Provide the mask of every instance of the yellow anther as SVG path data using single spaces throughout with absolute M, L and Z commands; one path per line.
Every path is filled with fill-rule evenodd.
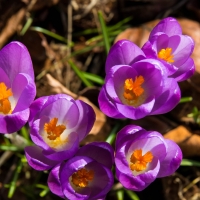
M 167 62 L 172 63 L 174 62 L 173 57 L 174 59 L 174 55 L 170 53 L 172 53 L 172 48 L 167 48 L 165 49 L 161 49 L 158 53 L 158 58 L 159 58 Z
M 152 162 L 153 156 L 151 152 L 149 151 L 144 155 L 142 157 L 142 149 L 138 149 L 134 151 L 131 156 L 130 159 L 131 165 L 130 163 L 130 168 L 132 171 L 136 171 L 138 172 L 142 171 L 146 169 L 148 163 Z
M 124 91 L 123 95 L 125 99 L 129 101 L 136 100 L 137 100 L 137 98 L 141 96 L 144 92 L 144 90 L 141 86 L 144 81 L 144 80 L 143 76 L 140 76 L 135 78 L 135 80 L 134 82 L 132 78 L 128 79 L 126 79 L 124 85 Z
M 83 168 L 79 170 L 73 174 L 71 178 L 72 178 L 72 182 L 75 186 L 83 188 L 87 187 L 90 181 L 92 181 L 94 177 L 94 171 L 92 170 L 88 170 L 84 168 Z
M 6 83 L 1 82 L 0 85 L 0 112 L 2 112 L 4 114 L 10 114 L 12 112 L 11 109 L 11 104 L 9 100 L 9 96 L 10 98 L 13 94 L 10 87 L 8 90 L 7 87 L 5 84 Z
M 44 128 L 44 129 L 47 133 L 48 134 L 47 138 L 50 140 L 56 140 L 59 136 L 60 138 L 60 136 L 66 128 L 66 126 L 64 125 L 60 125 L 56 126 L 57 122 L 58 122 L 58 118 L 53 118 L 49 123 L 45 123 Z

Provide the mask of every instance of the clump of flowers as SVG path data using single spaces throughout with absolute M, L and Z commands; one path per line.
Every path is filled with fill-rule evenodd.
M 182 31 L 180 26 L 176 19 L 172 18 L 171 16 L 160 21 L 153 29 L 150 34 L 149 39 L 144 45 L 142 49 L 147 57 L 157 59 L 163 63 L 168 69 L 168 75 L 176 79 L 176 81 L 181 81 L 185 80 L 189 78 L 193 75 L 195 67 L 194 66 L 194 61 L 190 57 L 194 49 L 194 43 L 191 37 L 186 35 L 182 35 Z
M 182 153 L 177 144 L 170 140 L 166 139 L 159 133 L 155 131 L 147 131 L 141 127 L 133 125 L 126 126 L 118 132 L 116 140 L 115 159 L 113 147 L 105 142 L 92 142 L 80 148 L 80 142 L 85 138 L 92 128 L 95 120 L 95 113 L 91 106 L 79 100 L 75 100 L 68 95 L 62 94 L 41 97 L 34 101 L 36 92 L 35 88 L 33 68 L 30 56 L 25 46 L 18 42 L 12 42 L 3 48 L 0 52 L 0 133 L 11 133 L 19 130 L 28 120 L 30 128 L 30 136 L 35 145 L 26 147 L 25 154 L 29 165 L 36 170 L 51 170 L 48 179 L 48 186 L 53 193 L 64 199 L 77 200 L 89 200 L 104 199 L 114 183 L 114 178 L 111 170 L 115 160 L 117 180 L 127 189 L 135 191 L 142 191 L 157 178 L 168 176 L 175 172 L 180 165 L 182 158 Z M 148 115 L 162 114 L 171 111 L 180 101 L 181 93 L 177 81 L 182 81 L 190 77 L 194 71 L 194 63 L 190 56 L 194 48 L 194 43 L 190 37 L 182 35 L 181 28 L 177 21 L 172 18 L 165 18 L 153 29 L 147 42 L 141 49 L 128 40 L 122 40 L 113 45 L 108 55 L 105 68 L 106 72 L 105 83 L 100 92 L 98 100 L 101 109 L 108 117 L 119 118 L 140 119 Z
M 116 174 L 117 178 L 125 188 L 135 191 L 140 191 L 146 188 L 150 184 L 157 178 L 168 176 L 174 173 L 180 165 L 182 158 L 182 153 L 178 145 L 172 141 L 164 138 L 161 134 L 155 131 L 148 131 L 138 126 L 130 125 L 125 127 L 120 131 L 118 133 L 116 141 L 116 151 L 115 158 L 116 170 Z
M 105 83 L 100 92 L 98 100 L 99 102 L 100 108 L 107 116 L 115 118 L 122 118 L 139 119 L 149 115 L 162 114 L 170 111 L 177 105 L 180 100 L 180 90 L 175 78 L 168 78 L 168 68 L 161 62 L 155 59 L 145 59 L 145 56 L 141 49 L 131 42 L 127 40 L 122 40 L 113 45 L 108 55 L 106 63 L 106 74 Z
M 34 73 L 31 59 L 28 51 L 26 47 L 22 43 L 18 42 L 11 42 L 2 49 L 0 51 L 0 75 L 1 73 L 0 80 L 0 133 L 12 133 L 18 131 L 25 125 L 28 120 L 30 112 L 29 109 L 30 104 L 33 102 L 36 94 L 36 89 L 34 79 Z
M 112 147 L 108 143 L 104 142 L 93 142 L 82 147 L 78 151 L 73 158 L 69 159 L 66 163 L 61 163 L 51 170 L 48 180 L 48 185 L 51 191 L 55 194 L 63 198 L 72 199 L 89 200 L 104 199 L 106 195 L 112 187 L 114 180 L 113 175 L 111 169 L 113 164 L 114 158 L 114 152 Z
M 62 94 L 47 96 L 39 98 L 33 102 L 30 108 L 31 111 L 29 124 L 30 126 L 30 135 L 33 142 L 38 146 L 30 146 L 25 148 L 26 157 L 30 166 L 37 170 L 46 170 L 51 168 L 62 161 L 71 158 L 75 154 L 79 147 L 79 142 L 88 134 L 92 127 L 94 123 L 95 119 L 95 114 L 93 110 L 89 105 L 85 103 L 80 100 L 75 100 L 68 95 Z

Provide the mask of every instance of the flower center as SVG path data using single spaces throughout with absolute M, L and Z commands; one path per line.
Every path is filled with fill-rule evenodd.
M 88 170 L 84 168 L 83 168 L 79 170 L 72 175 L 72 182 L 75 186 L 83 188 L 87 187 L 90 181 L 92 181 L 94 177 L 94 171 L 92 170 Z
M 131 105 L 137 101 L 138 97 L 139 97 L 144 93 L 144 89 L 141 86 L 144 81 L 144 80 L 143 76 L 140 76 L 135 78 L 135 80 L 134 82 L 132 78 L 128 79 L 126 79 L 124 85 L 124 91 L 123 95 L 124 97 L 127 101 L 129 105 Z
M 49 123 L 45 123 L 44 126 L 44 131 L 46 131 L 47 135 L 44 135 L 44 139 L 47 144 L 51 147 L 55 149 L 62 149 L 66 144 L 68 140 L 67 138 L 65 139 L 61 138 L 61 135 L 66 128 L 66 126 L 64 125 L 57 125 L 58 119 L 59 118 L 53 118 Z
M 174 55 L 170 53 L 172 53 L 172 48 L 167 48 L 165 49 L 161 49 L 158 53 L 158 58 L 159 58 L 166 61 L 166 62 L 173 63 L 174 62 L 173 57 L 174 59 Z
M 139 172 L 145 170 L 147 168 L 147 164 L 151 162 L 152 162 L 153 156 L 151 152 L 149 151 L 144 155 L 142 157 L 142 149 L 138 149 L 134 151 L 133 152 L 131 155 L 130 159 L 131 165 L 130 163 L 130 168 L 132 171 L 136 171 Z
M 10 114 L 12 112 L 11 108 L 11 104 L 9 100 L 9 97 L 12 96 L 13 96 L 13 94 L 10 87 L 9 90 L 6 85 L 4 84 L 6 83 L 1 82 L 0 85 L 0 112 L 2 112 L 4 114 Z
M 64 125 L 60 125 L 56 126 L 57 122 L 58 122 L 58 118 L 53 118 L 49 123 L 45 123 L 44 128 L 44 129 L 47 133 L 48 134 L 47 138 L 50 140 L 56 140 L 59 136 L 60 138 L 60 136 L 66 128 L 66 126 Z

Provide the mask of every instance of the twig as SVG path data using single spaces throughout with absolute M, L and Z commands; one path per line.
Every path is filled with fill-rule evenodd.
M 13 152 L 11 151 L 5 151 L 0 158 L 0 168 L 5 162 L 5 161 L 9 159 L 13 154 Z
M 68 30 L 67 34 L 68 32 L 67 38 L 70 44 L 72 40 L 72 30 L 73 32 L 72 27 L 72 8 L 71 1 L 68 5 L 67 11 L 68 15 Z M 68 46 L 68 56 L 72 55 L 71 54 L 71 48 L 69 44 Z
M 183 189 L 183 193 L 187 192 L 187 191 L 197 183 L 200 182 L 200 177 L 198 177 L 196 178 L 184 188 Z
M 8 134 L 4 134 L 5 137 L 11 140 L 12 144 L 13 144 L 18 147 L 23 149 L 26 145 L 27 146 L 28 143 L 26 139 L 15 132 L 16 133 Z
M 26 12 L 26 8 L 21 8 L 20 10 L 10 17 L 10 18 L 7 22 L 3 30 L 1 31 L 0 36 L 0 48 L 5 45 L 5 44 L 14 33 L 17 32 L 19 26 L 22 22 L 25 17 Z
M 91 2 L 87 7 L 82 14 L 78 15 L 76 15 L 72 18 L 75 20 L 79 20 L 87 15 L 91 10 L 97 3 L 99 0 L 91 0 Z

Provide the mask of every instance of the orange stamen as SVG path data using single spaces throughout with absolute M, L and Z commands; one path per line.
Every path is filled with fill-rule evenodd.
M 51 140 L 54 140 L 60 136 L 66 128 L 66 126 L 64 125 L 60 125 L 56 126 L 57 122 L 58 122 L 58 118 L 53 118 L 49 123 L 45 123 L 44 128 L 44 129 L 47 133 L 48 134 L 47 138 Z
M 144 155 L 142 157 L 142 149 L 138 149 L 134 151 L 131 156 L 130 159 L 131 165 L 130 163 L 130 168 L 132 171 L 136 171 L 139 172 L 145 170 L 147 168 L 147 164 L 151 162 L 152 162 L 153 156 L 151 152 L 149 151 Z
M 75 186 L 83 188 L 87 187 L 89 183 L 89 181 L 92 181 L 94 177 L 94 171 L 92 170 L 88 170 L 84 168 L 83 168 L 79 170 L 72 175 L 72 182 Z
M 1 82 L 0 85 L 0 112 L 4 113 L 2 114 L 7 114 L 11 113 L 11 104 L 8 98 L 13 95 L 12 90 L 11 92 L 11 88 L 7 89 L 7 85 L 6 87 L 5 83 Z
M 135 78 L 135 80 L 134 82 L 132 78 L 128 79 L 126 79 L 124 85 L 124 92 L 123 94 L 124 98 L 128 100 L 128 101 L 135 100 L 140 96 L 143 94 L 144 90 L 141 86 L 144 81 L 144 80 L 143 76 L 140 76 Z
M 174 59 L 174 55 L 170 54 L 172 53 L 172 48 L 167 48 L 165 49 L 161 49 L 158 53 L 158 58 L 159 58 L 166 61 L 166 62 L 173 63 L 174 62 L 173 57 Z

